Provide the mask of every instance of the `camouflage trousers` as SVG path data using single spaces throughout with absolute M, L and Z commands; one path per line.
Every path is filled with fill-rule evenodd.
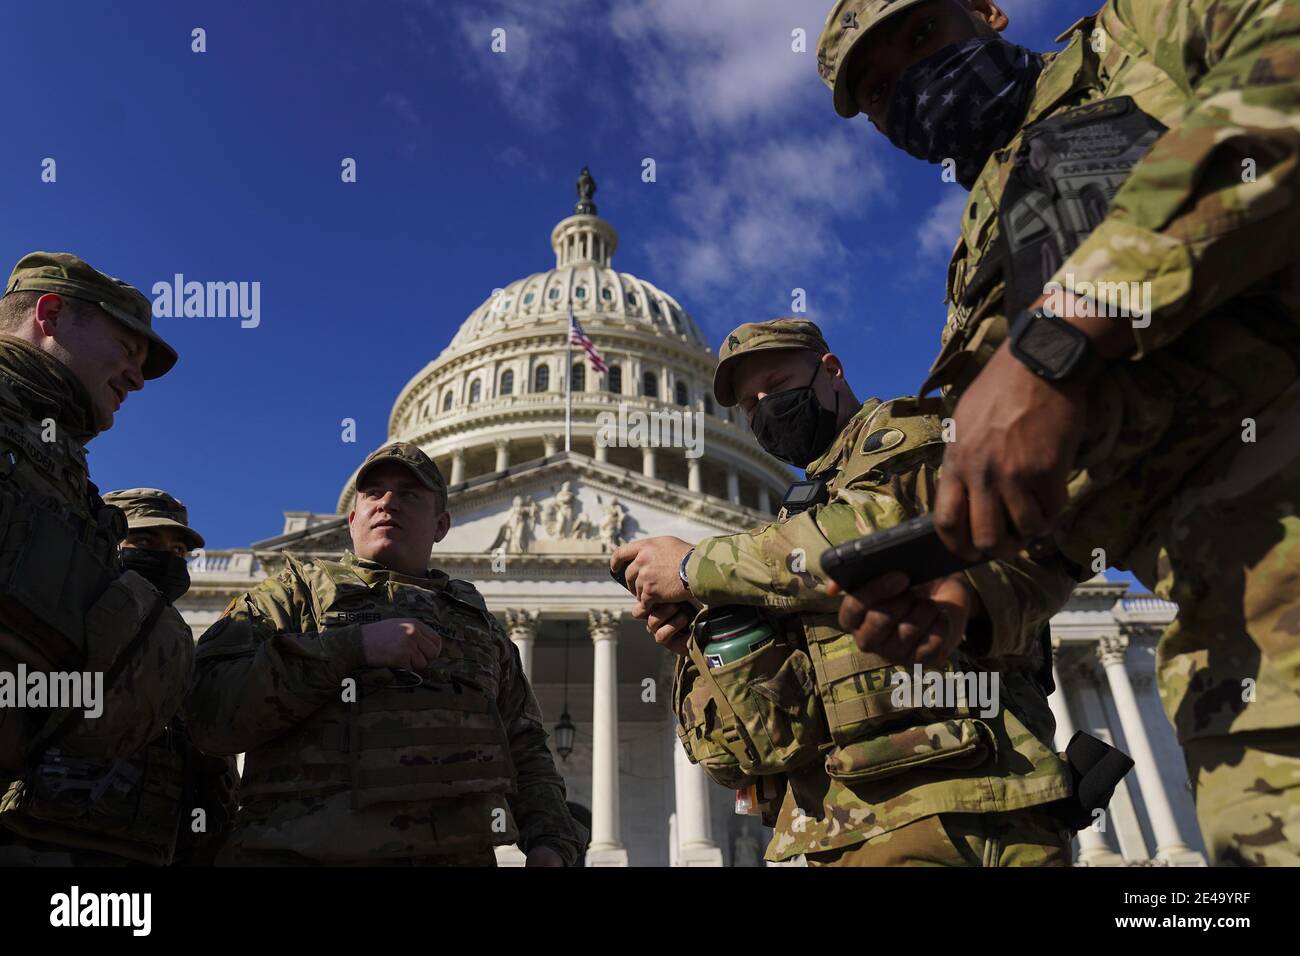
M 1184 750 L 1207 851 L 1213 862 L 1228 865 L 1300 864 L 1300 458 L 1295 457 L 1295 434 L 1293 428 L 1275 431 L 1274 440 L 1220 456 L 1176 497 L 1148 537 L 1159 544 L 1155 559 L 1134 566 L 1147 568 L 1141 577 L 1156 593 L 1179 604 L 1178 614 L 1157 645 L 1157 664 L 1162 702 Z
M 1033 866 L 1069 866 L 1071 862 L 1071 836 L 1050 812 L 1039 806 L 1026 809 L 997 813 L 944 813 L 928 816 L 855 845 L 806 855 L 807 866 L 870 867 L 909 866 L 988 867 Z
M 1198 819 L 1212 864 L 1222 866 L 1300 866 L 1300 727 L 1239 733 L 1199 739 L 1184 744 L 1189 777 L 1195 789 Z

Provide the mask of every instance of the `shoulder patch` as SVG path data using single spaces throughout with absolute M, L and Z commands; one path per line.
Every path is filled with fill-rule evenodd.
M 869 454 L 890 449 L 901 443 L 907 437 L 901 430 L 890 427 L 885 427 L 874 431 L 867 435 L 862 444 L 861 449 L 862 454 Z

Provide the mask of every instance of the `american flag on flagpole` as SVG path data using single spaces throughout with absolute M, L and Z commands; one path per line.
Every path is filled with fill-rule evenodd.
M 584 350 L 593 369 L 598 373 L 605 373 L 608 369 L 603 359 L 571 310 L 570 315 L 569 340 L 570 344 L 577 345 Z

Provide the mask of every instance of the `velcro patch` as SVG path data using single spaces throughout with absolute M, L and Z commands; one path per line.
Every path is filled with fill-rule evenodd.
M 869 454 L 890 449 L 901 443 L 905 438 L 905 433 L 898 429 L 887 427 L 872 432 L 864 439 L 861 450 L 862 454 Z

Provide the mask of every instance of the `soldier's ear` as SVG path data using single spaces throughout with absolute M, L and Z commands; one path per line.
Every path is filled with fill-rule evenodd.
M 999 33 L 1003 32 L 1009 24 L 1009 19 L 1005 12 L 992 0 L 967 0 L 967 5 L 971 12 L 978 21 L 977 27 L 986 26 Z
M 55 293 L 45 293 L 38 298 L 35 304 L 35 324 L 44 336 L 51 337 L 55 335 L 61 317 L 65 316 L 65 303 L 62 297 Z
M 443 540 L 449 531 L 451 524 L 451 516 L 448 511 L 444 510 L 439 515 L 434 541 L 435 544 Z

